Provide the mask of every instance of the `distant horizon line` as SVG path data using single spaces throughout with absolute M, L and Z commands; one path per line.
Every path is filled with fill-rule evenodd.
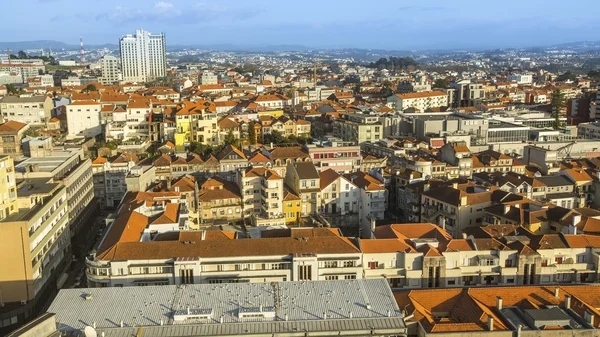
M 458 51 L 481 52 L 494 50 L 527 49 L 558 47 L 564 45 L 569 45 L 590 43 L 599 44 L 595 47 L 600 47 L 600 40 L 581 40 L 579 41 L 560 42 L 544 45 L 517 46 L 479 47 L 458 47 L 454 48 L 450 47 L 434 48 L 409 48 L 405 49 L 364 47 L 353 47 L 349 46 L 341 47 L 328 47 L 308 46 L 300 44 L 267 44 L 247 45 L 235 43 L 181 44 L 183 43 L 166 44 L 167 49 L 203 49 L 203 48 L 214 51 L 231 51 L 240 52 L 247 51 L 258 52 L 262 51 L 267 52 L 285 51 L 290 52 L 296 51 L 298 52 L 316 50 L 358 50 L 375 51 L 398 52 L 408 53 L 423 52 L 443 52 Z M 37 47 L 18 47 L 27 50 L 46 49 L 59 48 L 69 50 L 77 50 L 81 46 L 77 44 L 72 44 L 57 40 L 23 40 L 19 41 L 1 41 L 0 46 L 16 44 L 52 43 L 64 46 L 48 47 L 43 46 Z M 93 43 L 86 46 L 89 48 L 100 48 L 104 46 L 113 46 L 118 50 L 119 42 Z M 260 50 L 264 49 L 286 48 L 288 50 Z

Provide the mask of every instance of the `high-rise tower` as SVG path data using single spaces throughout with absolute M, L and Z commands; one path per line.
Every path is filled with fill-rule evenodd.
M 123 80 L 129 82 L 147 82 L 166 75 L 166 47 L 164 34 L 154 34 L 141 30 L 136 30 L 135 35 L 129 35 L 123 36 L 120 40 L 120 46 L 121 64 Z

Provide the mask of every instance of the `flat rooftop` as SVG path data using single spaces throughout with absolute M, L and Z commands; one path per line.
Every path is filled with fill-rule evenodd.
M 210 284 L 108 288 L 62 289 L 47 311 L 56 314 L 57 327 L 62 333 L 80 330 L 95 323 L 98 334 L 105 332 L 107 336 L 130 336 L 133 328 L 144 327 L 144 336 L 162 336 L 159 331 L 169 329 L 170 333 L 175 330 L 195 331 L 189 335 L 197 336 L 222 335 L 242 335 L 248 333 L 319 331 L 336 331 L 371 327 L 405 329 L 401 313 L 386 279 L 292 282 Z
M 26 172 L 27 167 L 37 164 L 40 172 L 51 172 L 55 170 L 62 164 L 70 158 L 74 156 L 79 155 L 77 151 L 52 151 L 51 156 L 42 157 L 38 157 L 28 158 L 15 166 L 15 171 L 22 173 Z

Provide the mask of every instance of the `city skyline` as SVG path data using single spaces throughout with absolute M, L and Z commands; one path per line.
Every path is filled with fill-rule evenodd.
M 343 7 L 334 2 L 319 3 L 310 1 L 302 6 L 282 4 L 269 0 L 259 7 L 240 1 L 206 1 L 186 0 L 154 1 L 147 5 L 138 0 L 129 1 L 124 4 L 111 0 L 105 2 L 100 10 L 92 12 L 86 2 L 72 3 L 62 0 L 36 0 L 38 11 L 33 13 L 31 18 L 39 24 L 24 27 L 4 38 L 5 42 L 12 41 L 53 40 L 75 45 L 81 35 L 87 45 L 116 44 L 120 37 L 136 29 L 142 29 L 155 33 L 164 32 L 170 45 L 233 45 L 241 47 L 282 45 L 300 45 L 313 48 L 371 48 L 405 50 L 450 49 L 476 49 L 535 46 L 596 39 L 600 24 L 594 17 L 596 3 L 592 1 L 579 1 L 576 6 L 571 3 L 558 3 L 551 6 L 537 2 L 506 1 L 499 6 L 480 4 L 473 1 L 465 1 L 458 6 L 435 0 L 416 3 L 383 1 L 377 6 L 361 8 L 362 3 L 355 0 L 347 1 Z M 16 25 L 17 18 L 8 14 L 25 10 L 25 3 L 11 3 L 8 10 L 0 16 L 7 26 Z M 69 8 L 53 15 L 46 15 L 54 8 Z M 54 29 L 38 29 L 46 24 Z

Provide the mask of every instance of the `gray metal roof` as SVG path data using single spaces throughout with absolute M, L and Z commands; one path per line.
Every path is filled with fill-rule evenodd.
M 62 289 L 47 311 L 56 314 L 57 328 L 64 332 L 81 330 L 86 326 L 96 325 L 98 331 L 105 331 L 107 336 L 129 336 L 124 331 L 133 331 L 125 328 L 145 327 L 143 336 L 185 336 L 183 332 L 173 334 L 172 329 L 180 331 L 198 329 L 193 335 L 240 335 L 244 330 L 260 332 L 273 331 L 295 331 L 326 329 L 346 329 L 373 326 L 396 328 L 404 328 L 399 308 L 385 279 L 355 280 L 222 284 L 185 285 L 112 288 Z M 185 314 L 189 309 L 189 319 L 176 321 L 174 314 Z M 240 317 L 251 313 L 264 313 L 264 318 Z M 197 318 L 202 315 L 210 315 L 209 319 Z M 91 295 L 91 299 L 86 299 L 86 294 Z M 124 329 L 120 327 L 122 320 Z
M 35 96 L 29 97 L 9 96 L 5 96 L 4 98 L 0 100 L 0 102 L 5 103 L 41 103 L 45 102 L 46 98 L 46 96 Z
M 106 337 L 130 337 L 134 336 L 153 337 L 226 336 L 239 336 L 243 335 L 262 336 L 305 336 L 305 332 L 314 337 L 318 331 L 324 335 L 337 336 L 339 331 L 344 331 L 343 336 L 370 336 L 372 331 L 377 335 L 397 335 L 406 334 L 405 324 L 401 317 L 385 318 L 357 319 L 298 321 L 281 321 L 253 323 L 211 324 L 177 325 L 165 326 L 114 328 L 96 328 L 99 337 L 103 331 Z

